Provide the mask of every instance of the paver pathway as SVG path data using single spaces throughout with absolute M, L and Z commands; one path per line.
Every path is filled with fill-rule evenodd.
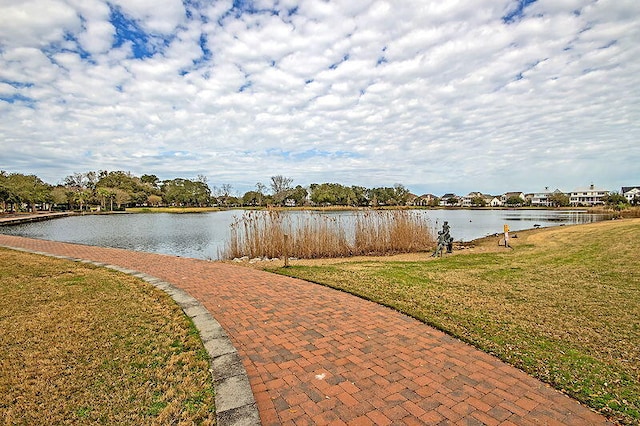
M 292 424 L 301 425 L 432 424 L 497 425 L 590 425 L 608 424 L 604 418 L 566 396 L 491 356 L 395 311 L 344 293 L 302 281 L 228 264 L 162 255 L 54 242 L 0 235 L 0 245 L 15 247 L 118 265 L 155 276 L 187 291 L 207 308 L 226 330 L 243 360 L 258 407 L 262 425 Z

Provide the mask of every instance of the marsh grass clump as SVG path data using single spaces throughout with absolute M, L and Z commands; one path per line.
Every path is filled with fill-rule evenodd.
M 286 256 L 303 258 L 343 257 L 373 254 L 382 255 L 411 252 L 426 251 L 433 247 L 435 239 L 428 219 L 416 212 L 401 210 L 372 210 L 360 211 L 346 217 L 321 214 L 306 214 L 286 213 L 275 210 L 246 212 L 232 223 L 229 242 L 221 257 L 228 259 L 246 256 L 253 258 L 270 258 Z
M 436 243 L 430 223 L 423 217 L 415 212 L 403 210 L 365 211 L 356 217 L 354 251 L 354 255 L 382 255 L 426 251 Z

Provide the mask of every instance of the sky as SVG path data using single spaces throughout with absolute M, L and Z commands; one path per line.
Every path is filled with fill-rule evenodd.
M 349 0 L 337 1 L 315 0 L 0 0 L 0 170 L 36 175 L 54 185 L 73 173 L 104 170 L 156 175 L 161 179 L 207 177 L 210 186 L 231 185 L 239 195 L 279 174 L 293 179 L 293 185 L 329 182 L 369 187 L 403 185 L 415 194 L 538 192 L 546 187 L 568 191 L 589 186 L 619 191 L 621 186 L 640 185 L 640 2 L 636 0 Z

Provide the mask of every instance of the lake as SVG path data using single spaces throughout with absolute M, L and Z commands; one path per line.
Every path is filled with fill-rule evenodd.
M 166 254 L 203 259 L 219 259 L 220 253 L 228 242 L 230 225 L 234 219 L 243 216 L 241 209 L 217 212 L 182 214 L 156 213 L 152 214 L 123 214 L 74 216 L 47 221 L 0 227 L 0 233 L 43 239 Z M 596 215 L 577 210 L 462 210 L 415 210 L 416 214 L 426 215 L 435 232 L 442 228 L 443 221 L 448 221 L 451 228 L 451 236 L 457 241 L 467 241 L 502 232 L 504 224 L 508 224 L 511 231 L 530 229 L 538 225 L 542 227 L 588 223 L 606 219 L 604 215 Z M 293 211 L 285 214 L 295 216 L 325 214 L 349 222 L 355 213 L 350 211 L 321 213 L 310 211 Z

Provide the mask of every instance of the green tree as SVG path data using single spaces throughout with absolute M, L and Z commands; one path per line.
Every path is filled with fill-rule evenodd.
M 318 205 L 338 205 L 349 206 L 358 205 L 358 195 L 356 192 L 357 187 L 347 187 L 337 183 L 324 183 L 322 184 L 313 184 L 309 186 L 310 192 L 309 194 L 311 202 Z M 364 187 L 359 195 L 364 197 Z
M 93 172 L 89 172 L 85 173 L 75 173 L 64 178 L 64 185 L 67 190 L 67 197 L 71 206 L 76 205 L 82 211 L 85 207 L 94 197 L 94 193 L 96 186 L 96 184 L 99 178 L 97 174 Z
M 393 198 L 395 202 L 395 205 L 406 205 L 408 200 L 409 194 L 410 194 L 409 190 L 399 183 L 395 183 L 393 187 L 393 194 L 394 192 Z
M 211 200 L 211 191 L 207 184 L 203 182 L 180 178 L 162 181 L 162 190 L 163 198 L 167 204 L 185 206 L 202 206 L 209 205 Z
M 81 190 L 76 190 L 71 193 L 71 198 L 69 198 L 79 206 L 79 210 L 81 211 L 85 210 L 85 206 L 87 206 L 92 198 L 93 194 L 92 190 L 86 189 L 79 189 Z
M 297 185 L 294 189 L 290 191 L 288 198 L 294 200 L 297 206 L 300 206 L 305 204 L 306 198 L 308 194 L 308 191 L 300 185 Z
M 162 197 L 158 195 L 152 194 L 148 196 L 147 200 L 147 204 L 151 206 L 157 207 L 158 206 L 162 203 Z
M 7 211 L 7 205 L 11 205 L 11 211 L 15 210 L 14 209 L 14 205 L 19 201 L 17 197 L 13 190 L 9 181 L 9 175 L 4 171 L 0 171 L 0 200 L 2 203 L 2 211 Z
M 128 204 L 131 200 L 131 195 L 129 192 L 119 188 L 113 188 L 113 199 L 117 205 L 117 209 L 121 209 L 123 204 Z
M 51 188 L 48 184 L 44 183 L 40 178 L 35 175 L 26 175 L 18 173 L 13 173 L 8 175 L 6 181 L 8 192 L 13 200 L 18 203 L 27 205 L 28 211 L 36 212 L 36 204 L 42 203 L 43 204 L 49 201 Z
M 321 184 L 311 184 L 310 187 L 311 194 L 310 195 L 310 199 L 314 204 L 323 206 L 329 205 L 333 205 L 337 203 L 337 197 L 331 186 L 333 184 L 326 183 Z
M 153 188 L 157 190 L 159 190 L 160 184 L 160 180 L 156 175 L 152 175 L 144 174 L 140 177 L 140 181 L 144 184 L 148 185 Z
M 398 202 L 395 199 L 395 192 L 394 188 L 388 187 L 379 187 L 377 188 L 372 188 L 369 192 L 369 198 L 371 199 L 374 206 L 383 205 L 394 205 Z
M 556 191 L 548 196 L 547 199 L 551 206 L 556 207 L 562 207 L 569 206 L 570 204 L 570 197 L 566 194 L 563 193 L 559 191 Z
M 507 199 L 505 204 L 508 206 L 520 206 L 524 202 L 520 197 L 514 196 L 512 196 Z
M 121 171 L 110 172 L 102 173 L 100 179 L 96 182 L 96 187 L 116 189 L 127 192 L 129 194 L 130 200 L 126 202 L 132 202 L 140 205 L 146 203 L 148 196 L 152 194 L 158 194 L 159 190 L 149 183 L 153 181 L 153 175 L 146 175 L 145 182 L 143 182 L 141 178 L 136 177 L 129 172 Z
M 606 205 L 615 209 L 616 210 L 623 210 L 629 206 L 629 200 L 621 194 L 615 193 L 610 193 L 604 197 L 605 206 Z
M 487 203 L 486 202 L 484 198 L 479 196 L 475 196 L 471 198 L 471 205 L 474 206 L 481 207 L 485 207 Z
M 351 186 L 351 190 L 354 196 L 354 205 L 359 206 L 366 206 L 369 204 L 368 191 L 365 187 L 359 186 Z
M 107 199 L 109 199 L 111 203 L 110 204 L 110 210 L 113 210 L 113 201 L 114 191 L 112 188 L 100 187 L 96 189 L 96 193 L 100 201 L 101 207 L 104 210 L 106 210 L 106 203 Z
M 247 206 L 259 206 L 263 197 L 263 195 L 256 191 L 248 191 L 243 195 L 242 200 L 242 205 Z
M 60 185 L 59 185 L 51 189 L 51 200 L 54 205 L 59 206 L 66 206 L 66 210 L 71 208 L 66 188 Z
M 447 197 L 446 204 L 449 206 L 454 206 L 458 205 L 459 201 L 458 197 L 452 196 L 448 198 Z
M 622 195 L 615 193 L 611 193 L 607 195 L 603 198 L 603 200 L 607 206 L 614 206 L 622 204 L 628 204 L 628 200 Z

